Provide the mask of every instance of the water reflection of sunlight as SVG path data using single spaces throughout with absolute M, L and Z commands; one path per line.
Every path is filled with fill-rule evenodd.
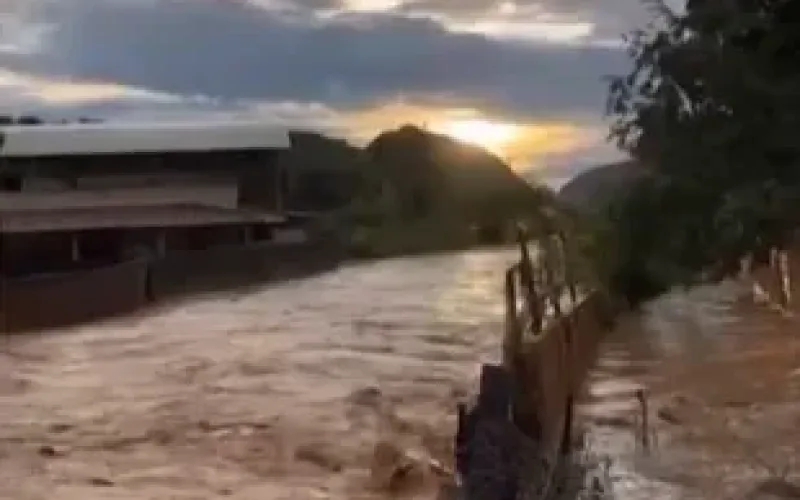
M 434 306 L 437 314 L 442 320 L 476 325 L 486 322 L 487 318 L 495 317 L 501 319 L 503 312 L 503 270 L 518 258 L 518 254 L 513 250 L 505 251 L 479 251 L 453 255 L 453 271 L 451 281 L 443 286 Z
M 679 356 L 701 357 L 724 346 L 734 347 L 736 339 L 731 336 L 731 327 L 737 322 L 737 316 L 732 307 L 733 297 L 736 293 L 736 287 L 731 282 L 712 287 L 697 287 L 691 290 L 675 290 L 651 303 L 646 308 L 644 328 L 650 332 L 647 340 L 657 352 L 670 356 Z

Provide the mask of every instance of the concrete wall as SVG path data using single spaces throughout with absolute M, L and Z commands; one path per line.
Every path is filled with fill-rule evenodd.
M 153 296 L 158 299 L 199 291 L 209 291 L 276 280 L 286 279 L 334 267 L 342 258 L 338 250 L 330 246 L 314 242 L 297 244 L 286 244 L 264 243 L 245 246 L 227 246 L 198 251 L 187 251 L 172 254 L 153 262 L 151 279 Z
M 334 267 L 341 261 L 341 254 L 334 248 L 315 241 L 311 243 L 286 245 L 266 244 L 221 247 L 207 250 L 178 252 L 154 261 L 138 260 L 101 268 L 27 278 L 8 278 L 0 283 L 0 332 L 17 332 L 63 326 L 134 311 L 148 303 L 191 293 L 224 289 L 302 276 Z
M 2 329 L 8 332 L 17 332 L 73 324 L 132 311 L 145 304 L 144 288 L 147 264 L 142 261 L 134 261 L 97 269 L 76 272 L 6 280 L 2 285 L 2 319 Z
M 522 380 L 523 394 L 521 413 L 517 415 L 517 423 L 521 429 L 530 435 L 538 435 L 550 446 L 557 446 L 564 431 L 565 416 L 568 400 L 571 396 L 577 397 L 589 369 L 594 363 L 598 346 L 602 337 L 611 327 L 612 317 L 610 306 L 603 295 L 595 293 L 585 298 L 574 310 L 561 321 L 554 321 L 536 338 L 525 342 L 523 346 Z

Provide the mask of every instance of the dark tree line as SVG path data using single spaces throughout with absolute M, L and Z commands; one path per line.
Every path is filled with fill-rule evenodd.
M 8 115 L 0 115 L 0 126 L 7 125 L 41 125 L 49 123 L 63 124 L 76 123 L 86 124 L 95 123 L 101 123 L 102 120 L 93 118 L 81 117 L 75 120 L 64 119 L 52 122 L 49 122 L 35 115 L 22 115 L 18 116 Z
M 689 0 L 684 13 L 672 12 L 662 0 L 647 1 L 653 13 L 653 22 L 625 38 L 633 66 L 629 74 L 611 79 L 608 110 L 614 121 L 610 134 L 620 147 L 631 154 L 647 172 L 632 194 L 619 201 L 612 212 L 612 223 L 616 228 L 618 253 L 614 274 L 618 286 L 635 295 L 649 295 L 678 281 L 694 280 L 701 272 L 725 267 L 746 253 L 768 247 L 788 245 L 800 219 L 800 95 L 800 2 L 791 0 Z

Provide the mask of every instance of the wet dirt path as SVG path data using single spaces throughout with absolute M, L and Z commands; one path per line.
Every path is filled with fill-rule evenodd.
M 613 459 L 614 497 L 622 500 L 686 498 L 708 499 L 749 498 L 761 484 L 762 490 L 770 489 L 766 477 L 800 473 L 800 317 L 786 318 L 751 303 L 746 286 L 730 282 L 717 286 L 700 287 L 689 291 L 676 291 L 649 304 L 639 315 L 623 318 L 605 343 L 587 385 L 587 395 L 581 410 L 584 420 L 589 423 L 589 439 L 594 450 Z M 651 451 L 643 450 L 642 409 L 634 394 L 637 388 L 647 391 Z M 800 498 L 799 492 L 783 491 L 776 498 Z

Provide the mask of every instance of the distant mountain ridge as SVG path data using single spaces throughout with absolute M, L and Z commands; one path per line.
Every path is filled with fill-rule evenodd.
M 506 241 L 516 220 L 524 221 L 533 229 L 541 223 L 546 207 L 556 206 L 555 193 L 547 187 L 530 184 L 497 157 L 479 147 L 462 143 L 444 135 L 434 134 L 414 126 L 407 125 L 378 135 L 363 149 L 319 134 L 304 132 L 291 133 L 292 151 L 285 155 L 292 186 L 288 202 L 294 209 L 338 212 L 343 219 L 342 225 L 351 227 L 359 254 L 373 256 L 464 248 L 479 243 Z
M 410 186 L 424 187 L 429 190 L 427 201 L 450 205 L 449 209 L 462 211 L 477 219 L 504 217 L 512 217 L 537 204 L 554 200 L 555 194 L 546 187 L 530 184 L 496 156 L 480 147 L 463 143 L 445 135 L 433 133 L 408 125 L 395 130 L 381 133 L 365 149 L 375 164 L 381 168 L 387 180 L 398 186 Z M 448 211 L 448 207 L 437 207 Z M 424 192 L 417 195 L 425 197 Z
M 491 212 L 504 212 L 523 207 L 525 200 L 534 203 L 555 200 L 555 193 L 543 185 L 533 185 L 518 175 L 498 157 L 479 147 L 462 143 L 445 135 L 435 134 L 407 124 L 397 129 L 380 133 L 363 149 L 350 145 L 345 141 L 310 132 L 291 132 L 292 149 L 285 160 L 296 177 L 294 181 L 298 205 L 322 205 L 315 208 L 328 209 L 345 203 L 355 194 L 350 188 L 357 188 L 358 181 L 353 176 L 362 177 L 361 182 L 376 181 L 393 190 L 403 204 L 413 211 L 415 206 L 419 211 L 473 210 L 476 214 L 491 204 L 495 205 Z M 322 193 L 327 190 L 336 192 Z
M 526 222 L 533 230 L 551 213 L 543 209 L 556 207 L 556 194 L 548 187 L 527 182 L 498 157 L 479 147 L 463 143 L 445 135 L 434 134 L 410 124 L 397 129 L 380 133 L 364 148 L 358 148 L 343 140 L 308 131 L 290 131 L 291 149 L 274 152 L 283 168 L 280 178 L 261 172 L 242 189 L 260 189 L 261 183 L 282 183 L 285 207 L 298 211 L 325 212 L 331 228 L 350 239 L 359 254 L 373 256 L 466 248 L 473 244 L 506 242 L 516 221 Z M 0 124 L 38 125 L 46 122 L 37 116 L 0 117 Z M 89 123 L 95 121 L 83 118 L 78 122 Z
M 598 213 L 604 210 L 618 197 L 624 195 L 625 191 L 646 174 L 644 167 L 634 160 L 625 160 L 595 167 L 585 171 L 572 179 L 562 186 L 557 195 L 558 201 L 563 204 L 581 212 L 592 213 Z

